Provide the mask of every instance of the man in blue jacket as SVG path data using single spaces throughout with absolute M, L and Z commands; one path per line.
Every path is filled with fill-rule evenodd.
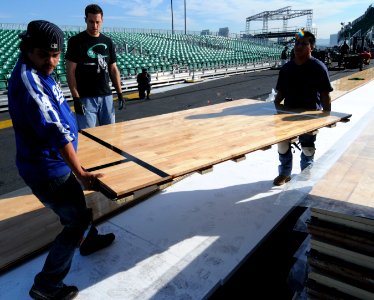
M 77 295 L 78 291 L 77 287 L 64 285 L 63 281 L 70 269 L 75 248 L 80 247 L 81 255 L 88 255 L 111 244 L 115 238 L 113 234 L 99 235 L 96 228 L 92 224 L 92 211 L 87 208 L 81 184 L 88 189 L 93 189 L 96 180 L 102 174 L 95 174 L 85 171 L 81 166 L 76 154 L 78 139 L 78 131 L 75 118 L 59 86 L 54 80 L 51 75 L 59 60 L 64 43 L 63 31 L 54 24 L 47 21 L 37 20 L 29 23 L 26 31 L 20 35 L 21 41 L 20 46 L 21 54 L 10 78 L 8 91 L 9 109 L 15 133 L 17 150 L 16 163 L 20 175 L 35 195 L 45 206 L 50 208 L 59 216 L 63 229 L 53 242 L 42 270 L 35 276 L 34 283 L 29 293 L 33 299 L 72 299 Z

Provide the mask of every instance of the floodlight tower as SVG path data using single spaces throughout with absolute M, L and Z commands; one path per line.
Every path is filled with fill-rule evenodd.
M 171 12 L 172 26 L 172 34 L 174 34 L 174 28 L 173 13 L 173 1 L 171 0 Z
M 187 34 L 186 19 L 186 0 L 184 0 L 184 17 L 185 21 L 184 19 L 185 23 L 185 36 Z

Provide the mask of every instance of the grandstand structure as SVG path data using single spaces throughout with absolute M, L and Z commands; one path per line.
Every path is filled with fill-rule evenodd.
M 374 41 L 374 8 L 372 3 L 365 12 L 365 13 L 353 21 L 347 23 L 341 23 L 342 27 L 338 34 L 338 43 L 348 39 L 348 44 L 356 46 L 358 40 L 362 42 L 362 46 L 367 45 L 369 48 L 374 46 L 373 39 Z
M 134 78 L 143 68 L 147 68 L 150 73 L 172 73 L 176 70 L 189 73 L 197 71 L 225 69 L 236 67 L 260 64 L 274 64 L 278 61 L 287 37 L 293 37 L 301 27 L 311 31 L 316 35 L 316 29 L 312 28 L 313 11 L 309 9 L 303 10 L 292 10 L 290 5 L 277 10 L 263 12 L 246 18 L 246 33 L 239 35 L 231 35 L 227 37 L 211 34 L 206 35 L 199 32 L 185 32 L 149 29 L 103 28 L 103 32 L 112 38 L 116 45 L 118 56 L 117 62 L 122 78 Z M 19 34 L 26 29 L 27 24 L 8 24 L 2 23 L 0 27 L 0 93 L 6 91 L 8 79 L 19 55 Z M 338 41 L 349 38 L 351 45 L 358 41 L 364 41 L 369 48 L 373 48 L 374 24 L 374 9 L 371 4 L 365 13 L 348 25 L 343 26 L 338 35 Z M 64 51 L 55 72 L 55 77 L 62 85 L 67 84 Z M 70 37 L 85 29 L 81 26 L 61 26 L 65 34 L 65 48 Z M 289 19 L 307 16 L 306 26 L 291 28 L 287 27 Z M 263 26 L 261 32 L 250 34 L 250 22 L 262 20 Z M 269 30 L 268 22 L 274 20 L 283 20 L 283 26 L 282 30 Z
M 265 11 L 252 16 L 246 18 L 246 35 L 251 37 L 250 26 L 251 21 L 263 21 L 263 27 L 261 32 L 252 34 L 254 36 L 258 38 L 280 38 L 284 39 L 288 37 L 292 37 L 296 35 L 295 34 L 301 27 L 313 32 L 316 34 L 316 30 L 312 28 L 313 9 L 299 10 L 292 10 L 290 5 L 280 9 L 269 11 Z M 307 16 L 306 26 L 302 26 L 298 28 L 288 28 L 288 21 L 289 19 L 301 17 L 302 16 Z M 268 26 L 268 22 L 275 20 L 283 20 L 283 28 L 280 30 L 269 30 Z
M 140 73 L 142 68 L 147 68 L 150 73 L 165 72 L 173 72 L 174 68 L 185 70 L 186 72 L 233 67 L 264 62 L 276 62 L 279 58 L 283 47 L 279 44 L 259 39 L 244 39 L 210 35 L 187 34 L 149 31 L 137 32 L 130 30 L 116 28 L 111 30 L 104 27 L 103 32 L 112 38 L 117 48 L 117 65 L 123 78 L 131 78 Z M 7 81 L 19 55 L 19 40 L 18 35 L 25 29 L 25 25 L 13 24 L 6 26 L 3 23 L 0 27 L 0 90 L 5 90 L 7 86 Z M 67 84 L 64 53 L 69 38 L 85 28 L 61 26 L 65 34 L 65 47 L 54 75 L 61 84 Z

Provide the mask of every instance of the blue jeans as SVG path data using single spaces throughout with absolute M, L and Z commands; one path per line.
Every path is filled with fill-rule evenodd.
M 79 245 L 85 230 L 87 229 L 92 220 L 92 210 L 87 208 L 83 191 L 80 184 L 72 173 L 66 175 L 43 183 L 29 185 L 33 193 L 45 206 L 53 210 L 59 216 L 61 224 L 64 226 L 62 230 L 52 243 L 42 271 L 35 276 L 34 283 L 35 287 L 40 291 L 53 294 L 63 286 L 63 280 L 69 272 L 75 250 Z
M 289 176 L 291 175 L 293 162 L 292 161 L 293 159 L 292 150 L 290 146 L 288 150 L 285 154 L 277 153 L 279 154 L 279 158 L 280 164 L 278 168 L 279 175 Z M 299 136 L 299 141 L 302 148 L 305 147 L 310 147 L 315 148 L 316 135 L 308 134 L 304 134 Z M 312 165 L 314 160 L 314 155 L 310 155 L 310 156 L 305 155 L 303 151 L 301 151 L 300 160 L 300 166 L 301 170 L 303 170 L 308 167 Z
M 89 97 L 81 98 L 81 102 L 85 107 L 85 114 L 83 115 L 76 114 L 77 123 L 78 125 L 78 129 L 90 128 L 103 125 L 114 124 L 115 122 L 115 113 L 113 101 L 113 95 L 109 95 L 107 96 Z

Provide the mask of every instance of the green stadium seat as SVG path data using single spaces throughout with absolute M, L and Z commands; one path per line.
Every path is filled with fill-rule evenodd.
M 257 41 L 228 38 L 217 36 L 205 36 L 186 34 L 145 33 L 125 32 L 106 32 L 113 40 L 117 47 L 117 64 L 122 76 L 134 75 L 141 72 L 141 68 L 146 67 L 150 73 L 154 72 L 167 71 L 171 70 L 171 65 L 177 64 L 181 67 L 188 66 L 190 70 L 206 69 L 243 65 L 250 63 L 257 62 L 277 60 L 284 46 L 277 44 L 262 44 Z M 18 34 L 23 30 L 16 30 L 0 29 L 0 69 L 8 69 L 7 74 L 12 70 L 19 56 L 19 41 Z M 56 69 L 56 76 L 62 74 L 66 73 L 64 52 L 62 52 L 59 64 Z M 79 32 L 74 31 L 65 31 L 65 38 L 64 45 L 66 46 L 69 38 Z
M 58 76 L 62 75 L 66 75 L 66 70 L 64 69 L 56 69 L 55 71 Z
M 66 73 L 59 73 L 61 74 L 57 74 L 57 77 L 61 85 L 62 84 L 64 85 L 67 84 L 67 77 Z
M 128 75 L 132 76 L 136 74 L 135 69 L 132 65 L 127 65 L 127 67 Z
M 7 88 L 7 81 L 5 80 L 0 80 L 0 90 L 6 90 Z
M 122 65 L 120 69 L 120 73 L 121 75 L 126 77 L 127 76 L 129 75 L 129 72 L 125 65 Z

